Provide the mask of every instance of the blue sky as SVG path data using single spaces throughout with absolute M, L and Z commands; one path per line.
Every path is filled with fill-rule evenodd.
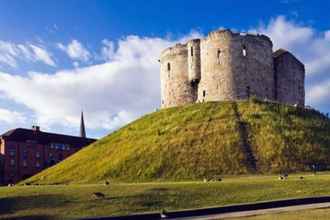
M 306 80 L 306 99 L 308 104 L 324 112 L 330 112 L 330 20 L 328 14 L 330 7 L 330 1 L 311 1 L 291 0 L 267 1 L 201 1 L 177 1 L 171 0 L 163 1 L 151 0 L 147 1 L 73 0 L 0 0 L 0 132 L 15 127 L 29 127 L 33 124 L 39 124 L 44 130 L 74 134 L 78 134 L 79 115 L 82 108 L 85 112 L 87 131 L 90 136 L 100 137 L 146 113 L 151 112 L 159 106 L 159 67 L 157 61 L 159 53 L 162 49 L 179 41 L 205 35 L 210 31 L 222 27 L 231 28 L 238 31 L 255 31 L 267 34 L 273 39 L 275 49 L 282 47 L 287 48 L 306 64 L 307 75 Z

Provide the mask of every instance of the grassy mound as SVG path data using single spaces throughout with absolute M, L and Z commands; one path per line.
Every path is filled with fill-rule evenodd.
M 330 120 L 323 115 L 316 111 L 278 104 L 260 102 L 255 100 L 243 102 L 220 102 L 197 104 L 166 109 L 147 115 L 89 146 L 57 165 L 48 169 L 25 181 L 26 182 L 44 184 L 67 183 L 95 183 L 107 180 L 116 181 L 135 181 L 133 182 L 156 180 L 193 180 L 207 178 L 212 178 L 219 175 L 232 174 L 263 173 L 291 172 L 308 170 L 311 164 L 328 164 L 330 160 Z

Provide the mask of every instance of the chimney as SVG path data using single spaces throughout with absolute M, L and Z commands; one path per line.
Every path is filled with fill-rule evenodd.
M 32 128 L 33 131 L 38 132 L 40 131 L 40 126 L 33 125 Z

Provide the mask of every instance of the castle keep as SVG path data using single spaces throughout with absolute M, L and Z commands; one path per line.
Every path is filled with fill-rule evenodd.
M 247 99 L 253 96 L 265 100 L 271 100 L 287 104 L 304 106 L 305 98 L 304 84 L 305 76 L 305 69 L 303 64 L 293 55 L 289 52 L 282 49 L 273 52 L 273 44 L 269 37 L 262 35 L 258 35 L 235 33 L 229 30 L 219 30 L 210 33 L 205 39 L 195 39 L 191 40 L 185 44 L 178 44 L 163 51 L 160 58 L 161 68 L 160 72 L 161 86 L 161 104 L 162 108 L 184 105 L 189 103 L 214 101 L 237 100 Z

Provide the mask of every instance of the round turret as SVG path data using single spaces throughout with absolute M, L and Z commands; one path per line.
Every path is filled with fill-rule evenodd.
M 198 91 L 198 101 L 205 101 L 235 100 L 244 99 L 254 96 L 261 98 L 270 99 L 274 99 L 274 82 L 273 71 L 272 48 L 272 43 L 269 38 L 263 35 L 255 35 L 238 33 L 234 33 L 229 30 L 219 30 L 210 33 L 206 38 L 201 41 L 201 79 Z
M 200 56 L 200 39 L 193 39 L 195 40 L 191 40 L 187 43 L 188 53 L 188 69 L 189 79 L 192 83 L 196 82 L 197 84 L 200 80 L 201 76 L 200 61 L 201 63 Z
M 198 92 L 198 100 L 202 102 L 206 101 L 225 100 L 230 99 L 236 96 L 236 92 L 232 73 L 231 60 L 231 56 L 232 32 L 225 30 L 221 30 L 219 31 L 211 32 L 206 38 L 201 41 L 201 70 L 202 74 Z
M 161 70 L 161 106 L 164 107 L 168 107 L 182 105 L 194 102 L 194 92 L 192 91 L 192 87 L 189 81 L 188 72 L 188 61 L 187 57 L 188 55 L 187 46 L 184 44 L 178 44 L 173 47 L 167 49 L 163 51 L 160 58 Z

